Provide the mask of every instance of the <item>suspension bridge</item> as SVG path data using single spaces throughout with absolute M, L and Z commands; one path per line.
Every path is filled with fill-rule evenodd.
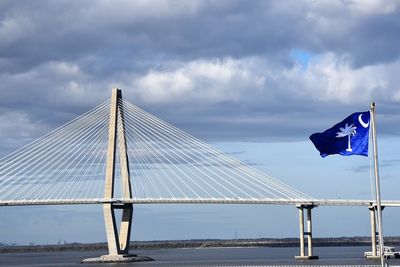
M 106 229 L 109 255 L 122 257 L 128 255 L 132 220 L 133 205 L 138 204 L 254 204 L 291 205 L 297 207 L 299 211 L 300 253 L 297 259 L 309 259 L 318 258 L 313 254 L 312 239 L 312 209 L 318 206 L 365 206 L 369 208 L 371 216 L 371 237 L 373 255 L 377 258 L 376 243 L 376 224 L 375 220 L 376 202 L 368 200 L 316 199 L 282 182 L 243 163 L 122 99 L 121 89 L 113 89 L 111 99 L 107 101 L 14 152 L 0 159 L 0 206 L 47 205 L 102 204 Z M 381 201 L 384 207 L 400 207 L 400 201 Z M 114 210 L 123 210 L 119 229 Z M 306 226 L 304 222 L 304 211 L 306 211 Z M 308 248 L 305 252 L 306 239 Z

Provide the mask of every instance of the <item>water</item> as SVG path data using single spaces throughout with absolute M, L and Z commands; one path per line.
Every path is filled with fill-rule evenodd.
M 298 248 L 278 248 L 258 247 L 256 248 L 212 248 L 190 249 L 170 249 L 148 250 L 137 250 L 132 252 L 140 255 L 149 256 L 157 261 L 151 262 L 146 262 L 116 265 L 117 264 L 89 264 L 83 266 L 137 266 L 141 267 L 180 266 L 254 266 L 277 265 L 364 265 L 379 264 L 379 261 L 367 260 L 363 258 L 363 253 L 371 248 L 369 247 L 318 247 L 314 249 L 314 254 L 320 256 L 320 260 L 306 261 L 298 261 L 294 260 L 294 256 L 298 254 Z M 16 267 L 29 266 L 62 266 L 66 267 L 75 266 L 79 266 L 80 260 L 91 257 L 96 257 L 100 255 L 106 254 L 106 251 L 70 251 L 66 252 L 24 253 L 18 253 L 0 254 L 0 266 L 12 266 Z M 392 259 L 388 261 L 389 265 L 400 265 L 400 259 Z

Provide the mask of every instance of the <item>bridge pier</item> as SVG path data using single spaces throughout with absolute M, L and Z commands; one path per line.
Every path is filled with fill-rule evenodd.
M 104 216 L 106 228 L 107 239 L 108 243 L 109 255 L 113 256 L 120 255 L 129 255 L 129 245 L 132 220 L 133 204 L 112 204 L 104 204 L 103 207 Z M 122 215 L 119 234 L 118 232 L 117 223 L 115 217 L 115 209 L 122 209 Z
M 124 113 L 119 103 L 122 96 L 121 90 L 117 89 L 112 89 L 111 105 L 109 127 L 109 133 L 107 157 L 106 168 L 106 174 L 104 194 L 104 199 L 112 199 L 114 196 L 116 159 L 117 149 L 117 138 L 119 143 L 118 150 L 119 157 L 121 178 L 122 196 L 125 199 L 132 199 L 129 167 L 125 136 Z M 118 256 L 125 257 L 129 255 L 129 250 L 130 236 L 132 221 L 133 205 L 128 203 L 105 203 L 103 207 L 109 253 L 107 256 L 114 257 Z M 122 209 L 122 215 L 119 234 L 116 222 L 115 213 L 115 209 Z
M 378 255 L 377 248 L 378 243 L 377 242 L 377 236 L 380 234 L 377 232 L 376 221 L 376 215 L 377 207 L 376 205 L 372 205 L 368 207 L 368 208 L 370 212 L 371 232 L 371 254 L 367 255 L 366 258 L 369 259 L 373 259 L 375 260 L 380 259 L 380 255 Z M 382 211 L 384 207 L 385 206 L 381 206 Z
M 144 256 L 140 257 L 136 255 L 129 254 L 130 236 L 131 232 L 133 208 L 133 204 L 129 203 L 119 202 L 115 203 L 111 201 L 114 197 L 115 189 L 115 178 L 116 160 L 117 152 L 119 157 L 119 163 L 121 179 L 122 198 L 125 200 L 132 200 L 132 193 L 130 180 L 129 161 L 125 136 L 125 122 L 123 109 L 121 108 L 120 103 L 122 96 L 121 90 L 117 89 L 112 90 L 108 141 L 104 195 L 104 199 L 110 200 L 110 204 L 106 202 L 103 205 L 103 209 L 109 253 L 98 258 L 90 258 L 82 261 L 82 263 L 125 263 L 139 261 L 149 261 L 153 259 Z M 122 210 L 121 222 L 118 230 L 115 213 L 118 209 Z M 117 147 L 117 140 L 118 142 L 118 150 Z
M 312 205 L 298 205 L 297 207 L 299 211 L 299 216 L 300 238 L 300 254 L 299 256 L 295 256 L 295 259 L 300 260 L 308 260 L 317 259 L 320 257 L 313 255 L 312 228 L 312 209 L 316 206 Z M 305 231 L 304 226 L 304 209 L 306 210 L 307 214 L 307 231 Z M 307 253 L 308 251 L 307 256 L 305 253 L 305 237 L 307 237 L 307 248 L 308 246 Z

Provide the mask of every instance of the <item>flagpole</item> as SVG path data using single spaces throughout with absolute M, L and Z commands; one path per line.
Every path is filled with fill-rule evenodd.
M 383 267 L 384 265 L 384 243 L 383 238 L 382 215 L 381 201 L 380 190 L 379 170 L 378 161 L 377 140 L 376 136 L 375 113 L 375 103 L 373 102 L 372 101 L 370 110 L 371 112 L 371 121 L 372 131 L 373 151 L 374 169 L 375 181 L 376 201 L 378 217 L 379 237 L 379 242 L 381 265 Z

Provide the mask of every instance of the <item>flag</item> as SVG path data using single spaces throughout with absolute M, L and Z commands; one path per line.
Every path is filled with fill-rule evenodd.
M 338 154 L 346 156 L 353 155 L 359 155 L 368 156 L 368 145 L 370 121 L 370 111 L 358 112 L 352 114 L 336 125 L 322 133 L 315 133 L 310 136 L 310 139 L 320 153 L 321 157 L 325 157 L 332 154 Z

